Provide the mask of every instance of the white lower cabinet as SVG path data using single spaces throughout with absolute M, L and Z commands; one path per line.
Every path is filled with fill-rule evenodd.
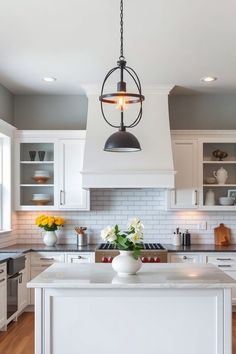
M 206 262 L 209 263 L 216 265 L 218 267 L 228 275 L 234 279 L 236 280 L 236 253 L 214 253 L 214 255 L 210 254 L 209 253 L 206 257 Z M 232 288 L 232 301 L 233 305 L 236 305 L 236 288 Z
M 25 269 L 24 270 L 20 272 L 22 274 L 20 279 L 18 281 L 18 311 L 19 313 L 23 311 L 26 306 L 28 306 L 28 305 L 30 301 L 30 292 L 28 288 L 27 290 L 27 282 L 29 281 L 30 277 L 30 254 L 27 254 L 26 257 Z
M 168 258 L 168 262 L 171 263 L 200 263 L 201 259 L 200 255 L 195 253 L 169 253 Z
M 31 252 L 31 260 L 30 275 L 30 279 L 32 279 L 38 275 L 54 263 L 61 262 L 62 264 L 65 260 L 65 256 L 64 253 L 60 252 Z M 30 288 L 30 304 L 34 306 L 34 290 Z
M 0 331 L 2 327 L 5 326 L 7 318 L 7 276 L 6 263 L 2 263 L 4 264 L 0 264 Z

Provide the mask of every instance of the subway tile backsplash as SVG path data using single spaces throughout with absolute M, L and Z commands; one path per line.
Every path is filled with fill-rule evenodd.
M 119 224 L 121 228 L 125 228 L 128 219 L 135 216 L 140 218 L 145 227 L 144 240 L 165 243 L 170 243 L 172 239 L 172 235 L 177 226 L 182 232 L 188 227 L 192 236 L 192 243 L 214 243 L 214 229 L 219 223 L 223 222 L 226 226 L 231 228 L 232 236 L 232 243 L 236 243 L 236 212 L 209 212 L 187 211 L 166 211 L 166 198 L 164 190 L 152 189 L 95 189 L 91 191 L 91 210 L 87 212 L 45 212 L 45 214 L 59 215 L 65 218 L 66 224 L 58 233 L 59 243 L 76 243 L 76 235 L 74 229 L 75 225 L 87 226 L 90 243 L 100 243 L 100 230 L 108 225 Z M 14 228 L 18 243 L 42 243 L 42 231 L 34 223 L 35 217 L 43 213 L 41 212 L 17 212 L 14 218 Z

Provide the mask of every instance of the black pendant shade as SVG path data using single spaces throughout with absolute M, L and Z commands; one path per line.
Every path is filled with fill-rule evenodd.
M 145 98 L 142 94 L 141 83 L 135 71 L 131 67 L 127 66 L 123 53 L 123 0 L 120 0 L 120 56 L 116 67 L 112 68 L 107 74 L 102 85 L 101 94 L 99 98 L 101 105 L 101 110 L 103 117 L 107 124 L 114 128 L 118 128 L 119 131 L 111 135 L 107 140 L 104 147 L 104 151 L 115 152 L 132 152 L 141 150 L 140 144 L 137 138 L 131 133 L 126 131 L 126 128 L 132 128 L 139 124 L 142 117 L 142 103 Z M 120 111 L 121 120 L 119 125 L 115 125 L 109 122 L 104 111 L 103 104 L 114 104 Z M 137 116 L 131 124 L 125 126 L 124 119 L 124 109 L 131 104 L 139 104 L 139 110 Z M 104 93 L 105 84 L 110 76 L 117 71 L 119 71 L 120 80 L 117 84 L 117 91 L 110 93 Z M 126 90 L 126 83 L 124 80 L 125 75 L 134 82 L 137 92 L 130 92 Z
M 112 134 L 107 140 L 104 147 L 104 151 L 111 152 L 133 152 L 140 151 L 141 149 L 140 144 L 137 138 L 132 134 L 131 133 L 124 130 L 119 130 L 119 131 Z

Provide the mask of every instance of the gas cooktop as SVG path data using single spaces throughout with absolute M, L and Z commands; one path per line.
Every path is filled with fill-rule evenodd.
M 166 250 L 166 249 L 162 244 L 158 243 L 143 243 L 142 245 L 142 249 L 145 250 Z M 111 244 L 107 243 L 103 243 L 99 245 L 98 250 L 115 250 L 117 249 L 116 245 Z

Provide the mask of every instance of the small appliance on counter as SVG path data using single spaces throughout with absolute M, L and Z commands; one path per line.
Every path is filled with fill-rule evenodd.
M 84 246 L 88 245 L 88 241 L 87 234 L 85 232 L 87 229 L 87 227 L 81 227 L 79 226 L 74 228 L 77 234 L 77 247 L 80 246 Z
M 214 235 L 215 245 L 222 246 L 228 246 L 230 243 L 230 228 L 226 227 L 223 223 L 220 223 L 220 224 L 218 227 L 214 228 Z

